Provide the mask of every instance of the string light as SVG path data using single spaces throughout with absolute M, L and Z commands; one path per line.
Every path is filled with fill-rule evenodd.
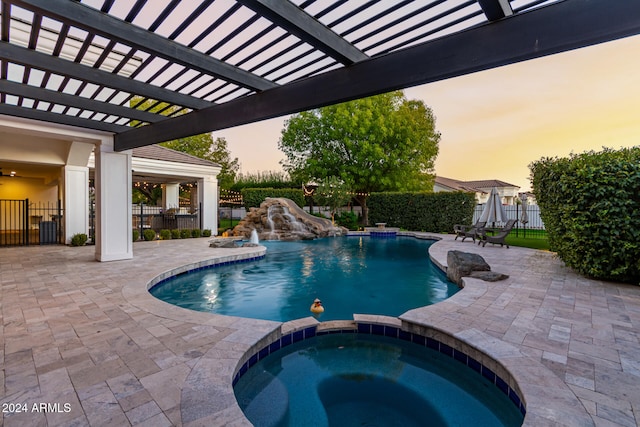
M 228 204 L 242 206 L 243 202 L 242 193 L 230 190 L 222 189 L 220 191 L 220 197 L 219 204 Z
M 224 189 L 220 189 L 220 193 L 219 204 L 226 204 L 242 206 L 243 204 L 243 200 L 242 193 L 236 191 Z M 146 191 L 150 191 L 161 186 L 161 184 L 144 182 L 135 182 L 133 187 Z M 180 191 L 184 192 L 188 192 L 197 187 L 197 183 L 180 183 Z M 310 185 L 308 186 L 302 185 L 303 194 L 308 197 L 314 195 L 317 190 Z M 354 196 L 362 196 L 367 197 L 370 193 L 358 192 L 350 192 L 348 193 Z

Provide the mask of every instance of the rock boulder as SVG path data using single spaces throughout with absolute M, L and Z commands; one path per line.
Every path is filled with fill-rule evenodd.
M 309 240 L 319 237 L 338 236 L 346 234 L 347 229 L 333 225 L 330 220 L 313 216 L 297 206 L 292 200 L 285 198 L 268 198 L 257 208 L 252 208 L 233 230 L 233 235 L 250 238 L 252 230 L 256 230 L 259 240 Z
M 448 279 L 462 287 L 462 277 L 472 277 L 481 279 L 487 281 L 505 280 L 509 276 L 499 273 L 491 272 L 491 268 L 487 262 L 478 254 L 453 250 L 448 252 L 447 257 L 447 275 Z

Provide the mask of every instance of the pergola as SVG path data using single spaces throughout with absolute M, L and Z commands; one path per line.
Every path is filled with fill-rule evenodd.
M 0 114 L 113 132 L 117 151 L 244 124 L 353 99 L 448 78 L 640 33 L 640 2 L 625 0 L 403 0 L 391 1 L 323 0 L 79 0 L 2 0 L 0 54 Z M 13 36 L 22 27 L 29 37 Z
M 0 0 L 0 133 L 9 128 L 15 145 L 20 143 L 20 135 L 41 137 L 40 148 L 62 139 L 69 145 L 64 173 L 71 205 L 83 205 L 86 201 L 75 194 L 86 194 L 86 157 L 95 146 L 98 216 L 97 258 L 103 260 L 131 258 L 130 236 L 106 230 L 130 230 L 131 149 L 253 122 L 403 88 L 410 87 L 621 38 L 640 33 L 640 1 L 629 0 L 152 0 Z M 218 191 L 214 178 L 200 182 L 203 195 Z M 4 144 L 0 140 L 0 160 Z

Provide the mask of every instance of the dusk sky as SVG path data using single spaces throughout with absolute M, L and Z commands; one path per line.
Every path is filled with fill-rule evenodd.
M 498 179 L 521 187 L 521 191 L 530 190 L 528 164 L 543 157 L 564 156 L 585 151 L 640 145 L 640 54 L 640 35 L 607 43 L 404 90 L 408 98 L 423 100 L 433 111 L 437 119 L 436 128 L 442 135 L 435 170 L 437 175 L 460 180 Z M 213 133 L 215 137 L 225 137 L 232 155 L 239 158 L 243 172 L 282 170 L 279 161 L 285 157 L 277 146 L 285 118 L 278 118 Z

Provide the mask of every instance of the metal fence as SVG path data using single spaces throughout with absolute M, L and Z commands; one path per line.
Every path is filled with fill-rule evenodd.
M 157 232 L 163 229 L 173 230 L 174 229 L 202 229 L 199 214 L 190 212 L 188 208 L 183 207 L 179 208 L 164 210 L 160 207 L 156 206 L 149 206 L 144 204 L 132 205 L 132 225 L 134 230 L 139 230 L 141 237 L 145 229 L 151 229 Z
M 0 246 L 23 246 L 33 244 L 53 244 L 64 243 L 64 223 L 63 211 L 60 201 L 53 203 L 38 202 L 30 203 L 29 199 L 17 200 L 1 199 L 0 204 Z
M 538 237 L 542 238 L 546 238 L 545 227 L 540 215 L 540 209 L 538 205 L 503 205 L 504 208 L 507 215 L 507 220 L 512 219 L 516 219 L 517 221 L 512 234 L 521 235 L 528 238 L 534 238 Z M 484 204 L 480 204 L 475 207 L 472 224 L 476 222 L 480 216 L 484 208 Z M 528 220 L 524 225 L 521 221 L 522 217 L 523 208 L 526 209 L 527 217 Z M 495 226 L 502 226 L 502 223 L 496 223 Z

